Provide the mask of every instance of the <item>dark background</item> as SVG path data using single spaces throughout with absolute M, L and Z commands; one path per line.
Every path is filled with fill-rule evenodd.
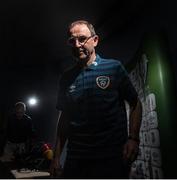
M 28 97 L 35 96 L 40 100 L 36 107 L 28 107 L 27 112 L 32 118 L 37 131 L 38 137 L 42 140 L 53 142 L 56 128 L 57 114 L 55 107 L 57 95 L 57 86 L 60 73 L 71 63 L 71 55 L 66 43 L 66 28 L 71 21 L 79 19 L 85 19 L 93 23 L 97 32 L 100 37 L 100 43 L 96 51 L 103 57 L 119 59 L 122 63 L 126 65 L 131 62 L 139 47 L 143 34 L 146 32 L 162 30 L 166 33 L 168 39 L 167 44 L 170 56 L 169 60 L 173 62 L 173 71 L 177 68 L 176 60 L 177 56 L 177 32 L 177 2 L 172 1 L 130 0 L 92 0 L 88 1 L 74 0 L 49 0 L 7 0 L 0 2 L 0 44 L 1 48 L 0 59 L 0 72 L 1 94 L 0 98 L 1 116 L 1 126 L 3 126 L 4 117 L 11 111 L 15 102 L 20 101 L 27 102 Z

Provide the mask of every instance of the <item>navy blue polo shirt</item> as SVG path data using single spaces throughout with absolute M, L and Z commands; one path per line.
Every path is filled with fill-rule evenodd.
M 132 104 L 137 102 L 137 93 L 129 79 L 126 71 L 120 61 L 112 59 L 104 59 L 97 55 L 95 60 L 89 67 L 82 69 L 76 66 L 64 73 L 60 80 L 58 96 L 57 109 L 62 111 L 67 114 L 69 122 L 68 152 L 67 156 L 70 158 L 102 158 L 119 156 L 123 146 L 127 139 L 127 120 L 124 100 Z

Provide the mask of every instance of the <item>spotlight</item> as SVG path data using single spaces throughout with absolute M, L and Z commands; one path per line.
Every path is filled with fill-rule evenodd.
M 34 106 L 37 105 L 38 102 L 36 98 L 35 97 L 31 97 L 30 99 L 29 97 L 28 103 L 30 106 Z

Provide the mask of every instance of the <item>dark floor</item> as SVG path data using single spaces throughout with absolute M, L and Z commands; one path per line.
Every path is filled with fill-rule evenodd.
M 0 161 L 0 179 L 15 179 L 15 177 L 11 174 L 10 170 L 13 168 L 13 164 L 8 163 L 4 163 Z

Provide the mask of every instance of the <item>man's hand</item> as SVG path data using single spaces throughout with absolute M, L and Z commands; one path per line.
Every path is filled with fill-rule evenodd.
M 58 159 L 59 158 L 54 158 L 51 163 L 50 168 L 50 175 L 53 179 L 53 177 L 57 177 L 61 176 L 62 172 L 62 168 Z
M 128 139 L 128 140 L 124 146 L 123 153 L 123 157 L 126 162 L 131 163 L 136 160 L 138 153 L 139 147 L 139 143 L 137 141 L 130 139 Z

